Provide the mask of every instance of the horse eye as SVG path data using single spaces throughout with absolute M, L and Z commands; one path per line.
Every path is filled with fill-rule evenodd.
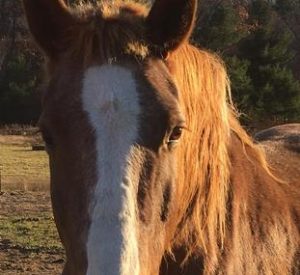
M 179 140 L 181 136 L 183 131 L 183 127 L 177 126 L 173 129 L 173 130 L 169 138 L 169 139 L 168 143 L 170 144 L 178 142 L 178 140 Z

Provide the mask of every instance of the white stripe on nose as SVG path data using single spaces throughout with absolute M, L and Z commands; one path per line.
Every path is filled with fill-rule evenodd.
M 136 83 L 131 71 L 123 67 L 111 65 L 104 65 L 90 68 L 85 72 L 82 91 L 83 109 L 87 112 L 91 125 L 95 132 L 97 156 L 97 180 L 90 209 L 91 224 L 89 229 L 87 245 L 88 266 L 87 275 L 139 275 L 139 259 L 136 226 L 136 188 L 132 180 L 132 153 L 135 149 L 134 144 L 138 136 L 138 119 L 140 112 Z

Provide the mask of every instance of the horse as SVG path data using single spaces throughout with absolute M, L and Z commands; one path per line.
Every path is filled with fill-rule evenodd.
M 270 128 L 257 132 L 254 136 L 255 140 L 261 143 L 275 143 L 279 144 L 283 147 L 295 153 L 300 153 L 300 123 L 292 123 L 288 124 L 285 124 L 274 126 Z
M 252 140 L 240 124 L 230 94 L 230 83 L 224 63 L 217 55 L 193 46 L 189 41 L 195 25 L 197 0 L 155 0 L 152 7 L 128 1 L 106 0 L 70 7 L 62 0 L 23 0 L 29 28 L 37 44 L 44 54 L 46 67 L 45 88 L 42 94 L 42 109 L 39 124 L 49 155 L 51 180 L 50 187 L 54 218 L 66 255 L 63 275 L 129 275 L 266 274 L 299 274 L 300 183 L 299 178 L 291 184 L 283 177 L 279 177 L 269 164 L 261 147 Z
M 290 185 L 297 187 L 297 182 L 300 177 L 300 123 L 292 123 L 290 124 L 286 124 L 274 126 L 270 128 L 257 132 L 254 136 L 255 140 L 259 142 L 264 148 L 266 155 L 268 161 L 276 172 L 278 176 L 285 179 L 289 181 Z

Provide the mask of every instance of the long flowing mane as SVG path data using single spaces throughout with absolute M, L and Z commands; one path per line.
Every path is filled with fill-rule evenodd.
M 187 122 L 190 132 L 186 134 L 179 152 L 180 156 L 178 159 L 183 161 L 177 167 L 182 170 L 179 173 L 179 190 L 182 200 L 182 214 L 187 213 L 186 222 L 178 237 L 179 244 L 182 240 L 189 244 L 188 253 L 206 252 L 212 265 L 217 261 L 219 248 L 223 245 L 228 211 L 228 202 L 230 186 L 230 176 L 231 166 L 228 148 L 231 135 L 236 135 L 243 145 L 246 153 L 250 150 L 258 162 L 265 171 L 272 176 L 266 161 L 263 150 L 255 144 L 238 122 L 238 116 L 231 100 L 230 83 L 224 64 L 219 57 L 206 51 L 201 50 L 187 43 L 169 57 L 170 68 L 179 87 L 182 106 L 185 110 Z M 188 211 L 189 207 L 193 210 Z

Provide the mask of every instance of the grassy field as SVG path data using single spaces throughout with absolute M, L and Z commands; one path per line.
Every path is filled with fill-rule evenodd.
M 33 217 L 29 216 L 15 216 L 17 215 L 7 217 L 1 216 L 0 219 L 0 236 L 8 242 L 13 244 L 16 247 L 21 247 L 30 250 L 55 250 L 61 248 L 61 244 L 58 239 L 56 229 L 52 226 L 54 222 L 53 219 L 52 214 L 48 213 L 43 213 L 42 215 Z
M 2 190 L 14 190 L 37 191 L 49 190 L 49 177 L 48 158 L 46 152 L 42 151 L 32 151 L 31 145 L 35 142 L 35 138 L 30 137 L 16 136 L 0 136 L 0 166 L 1 176 Z
M 60 274 L 64 261 L 64 252 L 57 233 L 52 214 L 49 192 L 42 192 L 9 191 L 0 193 L 0 274 L 24 274 L 28 275 L 43 274 L 47 274 L 51 275 Z
M 49 177 L 48 158 L 45 151 L 33 151 L 31 145 L 41 141 L 39 136 L 0 135 L 0 160 L 1 182 L 0 203 L 0 274 L 26 274 L 30 275 L 37 274 L 60 274 L 64 260 L 64 252 L 56 230 L 53 218 L 50 200 L 49 187 Z

